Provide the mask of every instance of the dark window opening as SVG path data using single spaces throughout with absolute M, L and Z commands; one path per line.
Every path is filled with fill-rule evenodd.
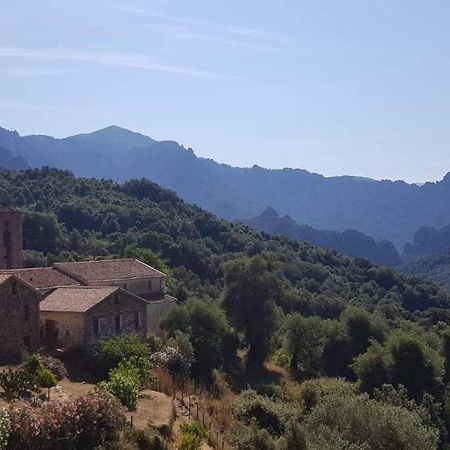
M 99 332 L 99 319 L 97 318 L 98 319 L 93 319 L 93 332 L 94 334 L 98 334 Z
M 140 316 L 139 312 L 135 312 L 134 314 L 135 328 L 136 330 L 140 328 Z
M 128 290 L 128 284 L 126 283 L 124 283 L 123 288 L 124 290 Z
M 151 291 L 152 291 L 152 281 L 148 281 L 148 290 Z
M 11 286 L 12 286 L 12 295 L 15 296 L 17 295 L 17 283 L 14 279 Z
M 115 328 L 116 332 L 119 332 L 121 328 L 121 324 L 120 315 L 116 315 L 118 316 L 115 316 Z
M 23 343 L 25 347 L 29 350 L 31 347 L 31 340 L 30 336 L 25 336 L 23 339 Z

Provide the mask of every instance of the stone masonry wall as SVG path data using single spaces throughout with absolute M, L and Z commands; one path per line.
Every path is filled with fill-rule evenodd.
M 31 288 L 17 281 L 12 277 L 0 285 L 0 360 L 6 360 L 20 357 L 26 345 L 33 351 L 37 350 L 40 344 L 39 311 L 40 294 L 36 292 Z
M 120 291 L 119 295 L 113 294 L 109 297 L 92 308 L 85 314 L 84 332 L 86 352 L 91 353 L 99 339 L 104 339 L 123 334 L 136 334 L 145 339 L 147 327 L 146 303 L 128 294 L 124 291 Z M 98 333 L 94 333 L 94 320 L 98 319 Z M 120 327 L 116 328 L 116 321 L 119 321 Z M 138 323 L 135 322 L 138 318 Z
M 18 212 L 10 212 L 0 211 L 0 269 L 10 269 L 23 267 L 23 261 L 22 252 L 23 248 L 22 225 L 22 214 Z

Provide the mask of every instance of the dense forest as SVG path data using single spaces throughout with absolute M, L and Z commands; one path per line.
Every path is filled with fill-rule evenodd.
M 28 266 L 50 264 L 56 261 L 98 258 L 137 257 L 169 273 L 169 290 L 180 302 L 161 323 L 180 350 L 190 347 L 189 375 L 207 385 L 216 385 L 218 371 L 224 375 L 238 397 L 234 407 L 235 424 L 229 439 L 235 449 L 263 450 L 284 449 L 342 450 L 448 448 L 450 417 L 450 337 L 450 296 L 431 283 L 404 276 L 390 269 L 373 266 L 366 259 L 348 257 L 279 236 L 272 236 L 244 225 L 227 222 L 198 207 L 187 204 L 175 194 L 145 179 L 130 180 L 120 185 L 113 181 L 78 178 L 66 171 L 45 168 L 3 173 L 0 180 L 1 198 L 26 212 L 24 223 L 25 259 Z M 254 382 L 269 363 L 279 368 L 283 376 L 268 382 Z

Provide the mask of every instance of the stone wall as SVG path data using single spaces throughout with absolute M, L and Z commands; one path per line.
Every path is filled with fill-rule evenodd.
M 156 301 L 152 301 L 147 304 L 147 331 L 155 333 L 157 336 L 161 336 L 162 332 L 160 325 L 161 320 L 176 303 L 175 298 L 167 296 L 162 300 Z
M 5 360 L 19 358 L 26 347 L 33 351 L 37 350 L 40 345 L 39 310 L 40 294 L 30 287 L 12 277 L 0 284 L 0 360 Z
M 23 267 L 23 261 L 22 252 L 23 248 L 22 225 L 22 214 L 19 212 L 11 211 L 0 211 L 0 269 L 10 269 Z
M 117 335 L 134 333 L 145 339 L 147 327 L 146 302 L 131 295 L 122 290 L 118 295 L 114 294 L 90 309 L 85 315 L 84 331 L 86 352 L 91 353 L 94 348 L 97 341 L 101 339 L 106 339 Z M 98 332 L 94 333 L 94 321 L 98 321 Z
M 41 311 L 40 316 L 40 321 L 43 340 L 46 346 L 52 348 L 74 349 L 77 348 L 83 349 L 84 345 L 84 313 L 64 312 L 55 312 Z M 49 322 L 54 321 L 54 333 L 50 331 Z

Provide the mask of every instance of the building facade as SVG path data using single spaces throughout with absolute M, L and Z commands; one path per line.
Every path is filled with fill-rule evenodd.
M 147 333 L 147 301 L 118 287 L 79 287 L 72 287 L 58 288 L 50 294 L 40 303 L 40 316 L 42 336 L 46 346 L 50 348 L 79 349 L 92 355 L 98 341 L 123 334 L 135 334 L 144 339 Z
M 37 350 L 40 345 L 39 307 L 42 296 L 36 289 L 13 274 L 0 274 L 0 361 L 6 361 L 20 358 L 24 350 L 33 351 Z

